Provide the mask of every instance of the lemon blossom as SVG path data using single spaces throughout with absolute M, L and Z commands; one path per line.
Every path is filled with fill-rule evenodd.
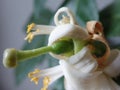
M 6 67 L 11 67 L 16 65 L 16 62 L 15 63 L 11 65 L 12 60 L 14 57 L 15 61 L 18 61 L 19 61 L 23 59 L 28 59 L 29 57 L 36 56 L 49 52 L 53 57 L 59 59 L 59 65 L 54 67 L 42 70 L 36 69 L 32 72 L 29 73 L 28 76 L 35 84 L 38 84 L 40 78 L 43 77 L 43 86 L 40 90 L 47 90 L 48 86 L 61 77 L 64 76 L 64 82 L 65 90 L 120 90 L 120 88 L 111 78 L 116 76 L 120 73 L 119 68 L 120 67 L 117 63 L 120 57 L 120 51 L 115 49 L 116 50 L 110 50 L 109 46 L 106 41 L 104 37 L 102 25 L 100 22 L 95 21 L 91 21 L 87 22 L 86 27 L 87 28 L 82 28 L 82 27 L 78 25 L 75 19 L 71 10 L 66 7 L 61 7 L 56 13 L 54 17 L 54 21 L 56 25 L 57 26 L 37 25 L 33 23 L 29 25 L 28 26 L 27 34 L 28 34 L 25 39 L 29 41 L 27 42 L 31 42 L 34 36 L 39 35 L 45 34 L 49 35 L 48 44 L 48 46 L 38 50 L 39 49 L 32 50 L 31 52 L 29 51 L 18 51 L 14 49 L 7 50 L 4 54 L 3 63 Z M 62 18 L 59 21 L 59 17 L 62 15 Z M 63 15 L 62 14 L 64 13 L 68 14 L 67 15 L 67 16 Z
M 97 58 L 92 55 L 90 50 L 89 46 L 86 46 L 79 51 L 75 54 L 69 57 L 67 57 L 64 55 L 58 55 L 51 53 L 50 54 L 54 57 L 60 60 L 59 63 L 60 65 L 44 70 L 42 70 L 38 73 L 34 73 L 36 74 L 29 73 L 29 76 L 40 78 L 41 77 L 48 77 L 50 82 L 45 85 L 49 85 L 57 79 L 63 76 L 65 77 L 65 82 L 64 82 L 66 90 L 120 90 L 120 87 L 113 81 L 112 81 L 111 77 L 115 76 L 116 73 L 114 69 L 118 70 L 117 67 L 115 68 L 114 67 L 111 62 L 115 61 L 119 56 L 119 52 L 118 50 L 114 50 L 110 51 L 110 49 L 105 39 L 104 40 L 103 32 L 102 28 L 101 23 L 94 21 L 90 21 L 88 22 L 86 28 L 88 29 L 85 29 L 77 25 L 72 13 L 68 8 L 62 7 L 64 8 L 59 9 L 55 15 L 54 20 L 57 27 L 53 28 L 51 25 L 51 30 L 49 30 L 50 28 L 49 26 L 47 31 L 49 32 L 47 34 L 50 34 L 48 42 L 48 45 L 50 45 L 58 40 L 62 39 L 63 38 L 71 39 L 86 40 L 90 38 L 103 42 L 106 46 L 107 50 L 107 53 L 105 53 L 104 57 Z M 58 17 L 62 12 L 66 12 L 69 17 L 70 18 L 63 16 L 63 20 L 58 20 Z M 43 89 L 47 89 L 48 86 L 44 87 L 46 86 L 44 85 Z M 100 70 L 99 65 L 100 64 L 102 68 Z M 46 31 L 43 33 L 41 34 L 46 34 L 46 32 Z M 98 59 L 100 62 L 99 64 L 97 61 Z M 114 55 L 112 58 L 111 55 Z M 105 64 L 106 66 L 102 65 Z

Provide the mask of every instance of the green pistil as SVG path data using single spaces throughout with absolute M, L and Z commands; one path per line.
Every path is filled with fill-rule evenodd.
M 81 49 L 89 43 L 87 42 L 89 41 L 85 40 L 73 39 L 74 47 L 74 54 L 75 54 L 81 50 Z
M 6 49 L 4 52 L 3 58 L 3 62 L 4 66 L 8 68 L 13 67 L 15 67 L 16 66 L 18 61 L 22 61 L 25 60 L 38 56 L 46 53 L 51 52 L 55 54 L 63 54 L 69 52 L 71 52 L 72 51 L 74 47 L 72 41 L 71 40 L 69 41 L 61 40 L 63 41 L 58 41 L 54 43 L 50 46 L 42 47 L 37 49 L 29 50 L 17 50 L 13 48 L 11 49 Z

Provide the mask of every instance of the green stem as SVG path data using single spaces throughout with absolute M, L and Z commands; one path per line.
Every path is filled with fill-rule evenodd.
M 18 61 L 21 61 L 35 57 L 46 53 L 51 52 L 55 54 L 62 54 L 66 53 L 71 52 L 72 49 L 73 51 L 74 46 L 73 48 L 73 43 L 70 39 L 70 41 L 60 40 L 62 41 L 58 41 L 54 43 L 50 46 L 48 46 L 44 47 L 31 50 L 23 50 L 25 51 L 21 50 L 17 50 L 13 48 L 11 49 L 6 49 L 4 52 L 3 58 L 3 62 L 4 66 L 10 68 L 11 67 L 15 67 L 16 66 Z
M 81 50 L 81 49 L 89 43 L 87 42 L 89 41 L 85 40 L 73 39 L 74 47 L 74 54 L 75 54 Z
M 17 55 L 18 61 L 19 61 L 23 60 L 28 59 L 39 56 L 40 55 L 44 54 L 48 52 L 51 52 L 52 51 L 52 47 L 50 46 L 46 46 L 44 47 L 31 50 L 22 51 L 22 50 L 17 51 Z

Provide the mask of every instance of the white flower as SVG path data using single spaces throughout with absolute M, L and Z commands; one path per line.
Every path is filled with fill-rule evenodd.
M 63 76 L 65 77 L 65 89 L 68 90 L 120 90 L 120 87 L 113 81 L 112 81 L 111 77 L 115 77 L 116 76 L 120 73 L 119 69 L 120 65 L 116 64 L 115 64 L 118 60 L 120 56 L 120 52 L 117 50 L 111 50 L 110 52 L 110 49 L 104 38 L 102 28 L 100 23 L 95 21 L 88 22 L 87 25 L 87 29 L 83 29 L 83 28 L 77 25 L 72 13 L 68 8 L 64 7 L 60 9 L 59 9 L 54 18 L 55 24 L 58 26 L 33 25 L 35 24 L 29 25 L 27 34 L 28 33 L 29 33 L 27 37 L 24 39 L 28 39 L 30 43 L 31 39 L 32 41 L 33 36 L 41 34 L 50 34 L 48 42 L 48 46 L 53 44 L 55 42 L 62 39 L 84 40 L 86 40 L 90 38 L 94 40 L 97 40 L 103 42 L 106 46 L 106 51 L 102 58 L 98 58 L 91 54 L 91 48 L 88 46 L 86 46 L 79 51 L 77 51 L 74 55 L 70 56 L 69 57 L 63 54 L 58 55 L 56 54 L 50 53 L 52 56 L 60 60 L 59 63 L 61 65 L 56 66 L 52 68 L 49 68 L 45 70 L 37 70 L 37 69 L 33 72 L 29 73 L 29 75 L 28 75 L 31 79 L 31 81 L 33 81 L 37 84 L 40 77 L 44 77 L 43 88 L 40 90 L 45 90 L 48 88 L 48 84 L 49 85 L 59 78 Z M 62 20 L 58 20 L 58 16 L 63 12 L 67 13 L 68 16 L 63 16 L 63 18 Z M 37 30 L 35 32 L 31 32 L 30 29 L 35 30 Z
M 44 77 L 48 77 L 49 79 L 49 83 L 46 85 L 50 85 L 53 82 L 59 78 L 63 76 L 65 77 L 65 86 L 66 90 L 120 90 L 120 88 L 116 83 L 112 81 L 111 77 L 112 75 L 116 76 L 116 70 L 119 71 L 117 66 L 114 65 L 112 68 L 112 64 L 106 68 L 103 70 L 97 70 L 97 63 L 95 59 L 93 58 L 88 49 L 88 48 L 84 47 L 81 51 L 76 54 L 72 56 L 67 60 L 60 60 L 59 63 L 61 65 L 55 66 L 55 67 L 44 70 L 40 70 L 40 72 L 39 73 L 31 74 L 32 78 L 35 77 L 39 78 Z M 118 59 L 120 53 L 116 53 L 116 51 L 112 51 L 111 53 L 115 52 L 117 56 L 116 55 L 116 59 L 115 58 L 111 58 L 115 60 L 117 59 Z M 106 70 L 108 71 L 103 71 Z M 119 73 L 118 71 L 117 73 Z

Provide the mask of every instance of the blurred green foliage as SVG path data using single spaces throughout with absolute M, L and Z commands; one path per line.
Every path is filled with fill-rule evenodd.
M 120 34 L 120 9 L 119 11 L 120 5 L 120 0 L 115 0 L 111 5 L 107 7 L 103 10 L 102 11 L 98 11 L 97 7 L 96 0 L 65 0 L 55 9 L 57 12 L 57 9 L 63 6 L 66 6 L 73 10 L 74 13 L 77 21 L 81 26 L 85 27 L 86 22 L 90 20 L 98 20 L 102 22 L 105 30 L 105 36 L 108 38 L 114 36 L 119 36 Z M 47 67 L 51 67 L 56 65 L 58 64 L 58 60 L 56 60 L 49 55 L 47 54 L 45 55 L 43 55 L 36 58 L 31 59 L 31 60 L 23 62 L 20 62 L 18 66 L 15 70 L 16 80 L 17 84 L 19 84 L 28 76 L 26 75 L 36 67 L 34 66 L 37 66 L 41 64 L 45 61 L 49 64 L 48 65 Z M 51 21 L 53 21 L 53 17 L 55 13 L 55 11 L 53 11 L 46 7 L 46 2 L 50 0 L 34 0 L 34 7 L 33 12 L 28 22 L 27 23 L 26 22 L 25 29 L 27 25 L 33 22 L 37 24 L 43 24 L 47 25 L 51 24 Z M 28 49 L 39 48 L 37 47 L 45 46 L 47 43 L 48 36 L 44 35 L 42 36 L 36 36 L 31 43 L 25 43 L 23 49 L 27 50 Z M 63 78 L 61 78 L 53 85 L 53 89 L 51 90 L 64 90 L 63 82 Z M 116 48 L 115 46 L 112 47 Z M 117 47 L 119 46 L 118 44 Z

